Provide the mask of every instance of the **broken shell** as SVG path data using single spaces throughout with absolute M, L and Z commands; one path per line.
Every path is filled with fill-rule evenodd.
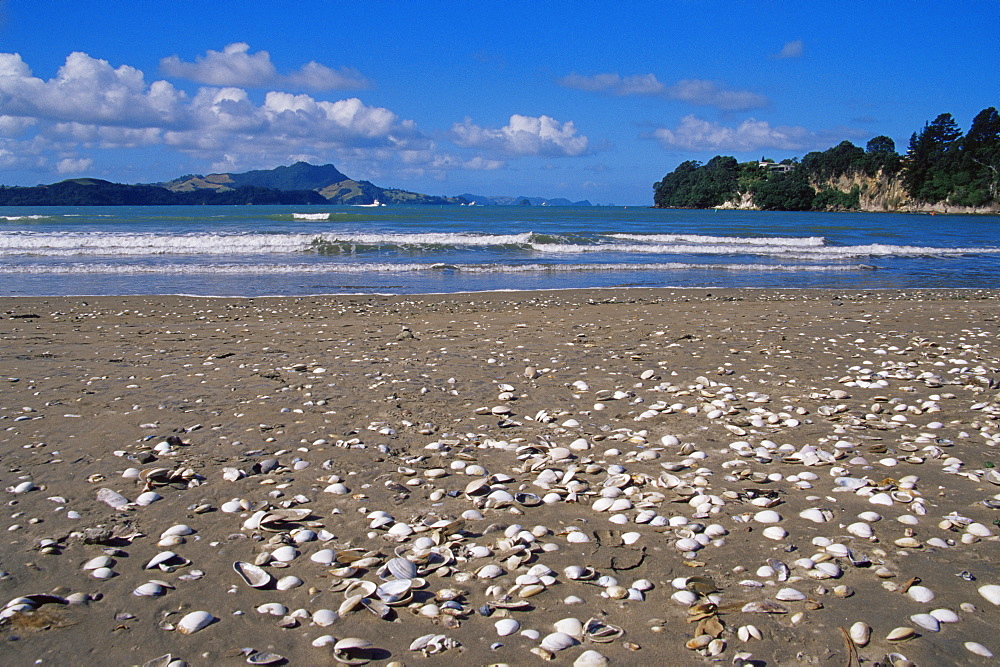
M 262 588 L 268 585 L 272 579 L 271 575 L 261 568 L 248 562 L 238 561 L 233 564 L 234 570 L 247 585 L 256 588 Z
M 374 646 L 370 641 L 358 638 L 345 638 L 336 642 L 333 647 L 333 656 L 339 663 L 354 665 L 364 664 L 370 661 L 370 656 L 371 650 Z
M 187 614 L 177 623 L 175 627 L 176 631 L 186 635 L 192 634 L 204 628 L 218 620 L 218 619 L 208 612 L 204 611 L 195 611 Z

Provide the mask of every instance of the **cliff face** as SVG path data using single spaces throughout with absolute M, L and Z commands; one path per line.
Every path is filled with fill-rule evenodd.
M 955 206 L 944 202 L 932 203 L 916 201 L 910 198 L 900 178 L 885 175 L 881 172 L 873 177 L 860 174 L 844 175 L 823 181 L 814 181 L 809 184 L 818 192 L 828 189 L 849 193 L 856 187 L 859 191 L 859 210 L 865 212 L 930 213 L 969 214 L 1000 214 L 1000 205 L 980 207 Z M 718 207 L 722 209 L 757 210 L 752 193 L 746 192 Z

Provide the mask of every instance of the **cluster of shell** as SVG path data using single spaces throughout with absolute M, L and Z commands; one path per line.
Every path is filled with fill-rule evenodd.
M 714 659 L 739 643 L 733 660 L 750 661 L 752 644 L 781 628 L 771 618 L 785 615 L 792 626 L 807 622 L 810 612 L 852 596 L 857 586 L 877 586 L 894 596 L 892 604 L 842 630 L 855 652 L 878 640 L 879 650 L 918 639 L 925 633 L 947 633 L 967 615 L 979 613 L 972 601 L 954 609 L 934 606 L 934 589 L 900 573 L 900 555 L 927 548 L 954 549 L 997 537 L 995 528 L 957 512 L 937 513 L 937 501 L 922 488 L 918 465 L 936 465 L 957 480 L 1000 485 L 995 469 L 976 469 L 951 452 L 958 440 L 984 439 L 991 447 L 1000 444 L 1000 433 L 990 421 L 974 435 L 932 419 L 954 395 L 940 392 L 910 403 L 879 394 L 865 413 L 849 407 L 846 389 L 812 392 L 815 410 L 790 403 L 774 410 L 772 397 L 701 377 L 685 386 L 659 381 L 660 369 L 640 373 L 641 386 L 660 399 L 648 403 L 633 389 L 592 390 L 584 379 L 568 385 L 574 397 L 594 396 L 586 415 L 552 408 L 519 417 L 515 385 L 497 384 L 498 405 L 480 407 L 475 413 L 501 419 L 503 429 L 534 425 L 537 438 L 500 440 L 475 434 L 435 439 L 418 454 L 402 454 L 383 484 L 404 497 L 419 490 L 441 512 L 403 518 L 383 509 L 364 511 L 369 546 L 340 545 L 319 499 L 306 494 L 285 495 L 273 477 L 310 469 L 310 462 L 285 449 L 248 467 L 225 467 L 214 480 L 185 465 L 130 468 L 121 475 L 137 494 L 100 487 L 96 499 L 125 514 L 163 499 L 161 492 L 181 492 L 209 484 L 270 480 L 266 501 L 235 497 L 217 507 L 258 552 L 231 564 L 230 585 L 257 589 L 255 612 L 282 628 L 314 628 L 312 644 L 343 664 L 364 664 L 379 655 L 377 625 L 368 637 L 334 637 L 325 630 L 358 615 L 375 623 L 413 617 L 445 632 L 421 633 L 412 640 L 410 650 L 428 657 L 463 648 L 448 632 L 489 617 L 500 645 L 514 633 L 538 643 L 531 651 L 546 660 L 576 646 L 575 666 L 609 664 L 600 647 L 617 642 L 627 650 L 641 650 L 624 628 L 599 615 L 562 618 L 550 628 L 534 628 L 527 613 L 538 599 L 562 592 L 565 605 L 586 604 L 588 593 L 615 604 L 610 612 L 657 595 L 674 602 L 691 627 L 683 639 L 686 649 Z M 685 576 L 662 582 L 639 578 L 628 581 L 583 563 L 555 571 L 544 562 L 549 553 L 595 541 L 638 554 L 648 545 L 669 545 L 684 566 L 701 569 L 733 532 L 757 529 L 774 557 L 713 576 Z M 206 576 L 183 552 L 188 539 L 199 539 L 197 527 L 179 523 L 161 532 L 156 543 L 161 551 L 143 563 L 141 570 L 154 576 L 133 589 L 138 598 L 159 598 Z M 846 388 L 885 392 L 893 379 L 935 388 L 978 374 L 916 372 L 909 365 L 856 366 L 838 382 Z M 183 636 L 226 625 L 225 619 L 206 610 L 164 613 L 159 627 Z M 610 427 L 588 437 L 579 419 L 593 419 L 615 401 L 641 406 L 630 427 Z M 537 509 L 559 504 L 588 509 L 589 524 L 531 525 L 524 519 Z M 367 495 L 349 487 L 350 475 L 335 475 L 333 461 L 325 461 L 316 492 L 362 505 Z M 71 604 L 99 600 L 98 594 L 18 596 L 4 607 L 0 620 L 50 603 Z M 96 582 L 121 575 L 125 548 L 105 546 L 81 567 Z M 832 432 L 805 446 L 781 445 L 782 433 L 819 419 L 829 422 Z M 811 505 L 795 513 L 819 531 L 791 533 L 784 515 L 794 492 Z M 734 439 L 720 449 L 695 444 L 705 425 L 720 427 Z M 388 437 L 408 427 L 430 436 L 436 429 L 421 425 L 372 422 L 367 430 Z M 490 471 L 474 456 L 477 449 L 505 455 L 511 464 L 503 471 Z M 313 607 L 288 608 L 283 594 L 305 586 Z M 150 447 L 160 459 L 175 456 L 187 444 L 174 439 Z M 251 665 L 281 661 L 281 656 L 253 649 L 245 653 Z M 1000 585 L 980 584 L 976 590 L 990 603 L 1000 606 Z M 336 442 L 315 440 L 309 448 L 367 446 L 359 438 Z M 992 656 L 987 644 L 969 640 L 963 644 L 973 655 Z M 995 402 L 974 403 L 972 411 L 1000 415 Z M 977 511 L 1000 509 L 1000 494 L 984 499 Z M 64 547 L 55 539 L 37 545 L 42 552 L 56 554 Z M 37 489 L 29 480 L 7 490 L 20 495 Z M 193 517 L 216 508 L 208 503 L 189 507 Z M 892 665 L 908 664 L 903 654 L 890 650 Z M 664 632 L 670 619 L 656 619 L 651 631 Z M 523 381 L 535 381 L 542 371 L 528 367 Z M 130 542 L 145 537 L 139 532 L 112 537 Z M 793 560 L 791 545 L 812 545 Z M 683 428 L 665 435 L 671 417 Z M 871 509 L 852 513 L 859 502 Z

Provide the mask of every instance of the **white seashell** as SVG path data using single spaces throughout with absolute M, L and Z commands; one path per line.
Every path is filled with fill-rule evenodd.
M 874 533 L 872 528 L 868 523 L 860 522 L 849 524 L 846 528 L 847 532 L 855 536 L 863 539 L 867 539 L 872 537 Z
M 289 545 L 284 545 L 277 548 L 271 552 L 271 558 L 280 562 L 290 562 L 298 556 L 298 551 L 293 547 Z
M 892 642 L 897 642 L 912 638 L 916 633 L 912 628 L 906 627 L 897 627 L 888 633 L 885 640 Z
M 940 629 L 940 623 L 933 615 L 922 613 L 920 614 L 915 614 L 910 616 L 910 620 L 915 624 L 927 630 L 934 632 L 938 632 Z
M 610 664 L 609 659 L 602 654 L 594 650 L 588 650 L 580 654 L 573 664 L 573 667 L 605 667 Z
M 175 629 L 182 634 L 188 635 L 198 631 L 206 627 L 214 622 L 218 619 L 211 614 L 205 611 L 195 611 L 187 614 L 176 624 Z
M 578 618 L 568 618 L 562 619 L 554 623 L 553 626 L 556 631 L 565 633 L 575 638 L 581 638 L 583 634 L 583 623 Z
M 928 613 L 941 623 L 955 623 L 961 619 L 956 613 L 949 609 L 941 608 L 932 611 Z
M 769 524 L 774 524 L 782 521 L 781 515 L 772 510 L 764 510 L 756 513 L 754 516 L 754 520 L 760 523 Z
M 234 570 L 247 585 L 256 588 L 261 588 L 267 586 L 272 580 L 271 575 L 258 566 L 251 563 L 241 561 L 237 561 L 233 565 Z
M 893 506 L 893 499 L 889 494 L 880 492 L 873 495 L 869 497 L 869 502 L 873 504 L 885 506 Z
M 971 652 L 977 655 L 989 658 L 993 657 L 994 655 L 990 650 L 983 645 L 977 642 L 968 641 L 964 643 L 965 648 Z
M 871 634 L 871 628 L 865 622 L 860 621 L 855 623 L 850 627 L 849 634 L 852 640 L 856 644 L 860 647 L 864 647 L 869 643 Z
M 582 530 L 570 531 L 566 536 L 567 542 L 572 543 L 585 543 L 590 542 L 590 537 L 585 533 Z
M 781 588 L 775 596 L 776 599 L 783 601 L 800 601 L 806 599 L 806 595 L 797 590 L 792 588 Z
M 135 503 L 140 506 L 147 506 L 163 498 L 161 495 L 153 491 L 149 491 L 141 494 L 136 498 Z
M 115 576 L 115 572 L 107 567 L 100 567 L 95 569 L 91 572 L 91 576 L 96 579 L 102 580 L 109 579 Z
M 690 606 L 697 602 L 698 596 L 694 592 L 686 590 L 678 590 L 670 598 L 681 604 Z
M 231 500 L 224 503 L 220 506 L 220 510 L 225 513 L 237 513 L 242 511 L 245 509 L 242 502 L 239 500 Z
M 838 578 L 842 573 L 842 569 L 834 562 L 828 561 L 815 564 L 814 568 L 832 578 Z
M 766 537 L 773 540 L 780 540 L 785 538 L 788 534 L 786 530 L 778 526 L 770 526 L 763 530 L 762 534 Z
M 978 592 L 988 601 L 995 605 L 1000 605 L 1000 585 L 984 585 L 979 587 Z
M 858 518 L 871 523 L 876 522 L 881 520 L 882 516 L 876 512 L 872 511 L 865 511 L 858 514 Z
M 113 562 L 113 559 L 105 555 L 98 556 L 89 560 L 83 565 L 82 569 L 86 571 L 91 570 L 95 570 L 99 568 L 112 566 Z
M 335 611 L 328 609 L 319 609 L 313 613 L 311 619 L 314 624 L 321 627 L 326 627 L 331 625 L 339 619 L 339 614 Z
M 299 578 L 293 575 L 289 575 L 279 579 L 276 583 L 276 589 L 284 591 L 293 589 L 303 585 L 303 581 Z
M 520 624 L 517 620 L 510 618 L 505 618 L 496 621 L 494 625 L 499 636 L 508 636 L 516 632 L 520 629 Z
M 476 572 L 476 576 L 481 579 L 492 579 L 501 576 L 504 572 L 500 566 L 494 564 L 490 564 L 479 568 Z
M 564 632 L 554 632 L 544 637 L 540 644 L 541 647 L 550 651 L 560 651 L 580 643 L 577 639 Z
M 105 503 L 113 508 L 118 509 L 127 505 L 129 501 L 122 495 L 108 488 L 101 488 L 97 493 L 97 500 Z
M 314 553 L 310 557 L 310 561 L 323 565 L 330 565 L 336 560 L 336 552 L 331 549 L 323 549 Z
M 818 508 L 809 508 L 799 513 L 800 517 L 816 523 L 823 523 L 829 521 L 832 515 L 828 510 L 825 512 Z
M 336 639 L 331 635 L 322 635 L 311 642 L 312 647 L 320 648 L 335 645 Z
M 922 586 L 916 585 L 910 587 L 907 591 L 907 596 L 913 600 L 918 602 L 925 603 L 932 601 L 935 597 L 934 593 L 929 588 Z
M 257 607 L 256 610 L 258 613 L 279 616 L 284 616 L 289 612 L 285 605 L 278 603 L 266 603 Z
M 133 595 L 139 597 L 154 597 L 162 595 L 164 592 L 164 587 L 158 583 L 152 582 L 148 582 L 139 586 L 133 590 Z

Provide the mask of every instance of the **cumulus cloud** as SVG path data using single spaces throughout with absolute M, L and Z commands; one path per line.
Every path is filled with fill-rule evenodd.
M 454 124 L 451 130 L 453 141 L 459 146 L 486 150 L 502 154 L 525 156 L 578 156 L 588 154 L 590 150 L 588 137 L 578 134 L 572 120 L 561 123 L 555 119 L 545 115 L 534 117 L 513 114 L 506 126 L 499 128 L 487 128 L 476 125 L 468 117 L 461 123 Z
M 89 158 L 65 158 L 56 163 L 56 169 L 57 173 L 65 175 L 79 174 L 84 172 L 91 168 L 93 164 L 93 160 Z
M 802 40 L 794 40 L 785 43 L 782 48 L 774 57 L 780 59 L 801 58 L 804 54 L 804 44 Z
M 279 74 L 267 51 L 249 52 L 249 43 L 239 42 L 227 45 L 222 51 L 208 50 L 205 55 L 196 57 L 194 62 L 184 62 L 176 55 L 161 59 L 160 68 L 168 76 L 186 79 L 213 86 L 228 87 L 246 87 L 287 86 L 317 90 L 358 89 L 368 87 L 369 83 L 358 71 L 350 68 L 333 69 L 312 60 L 298 70 L 287 75 Z
M 720 83 L 708 80 L 692 79 L 683 79 L 672 85 L 668 86 L 660 82 L 654 74 L 622 76 L 617 73 L 603 73 L 587 76 L 572 73 L 558 80 L 560 86 L 586 91 L 621 96 L 659 96 L 682 101 L 699 106 L 708 106 L 727 111 L 739 111 L 768 106 L 768 100 L 765 96 L 748 91 L 731 89 Z
M 659 128 L 652 132 L 651 136 L 660 142 L 664 148 L 703 151 L 721 150 L 743 152 L 764 149 L 799 150 L 810 147 L 817 142 L 817 136 L 804 128 L 796 126 L 772 126 L 765 121 L 760 121 L 750 118 L 734 127 L 729 127 L 688 115 L 681 119 L 680 124 L 674 128 Z

